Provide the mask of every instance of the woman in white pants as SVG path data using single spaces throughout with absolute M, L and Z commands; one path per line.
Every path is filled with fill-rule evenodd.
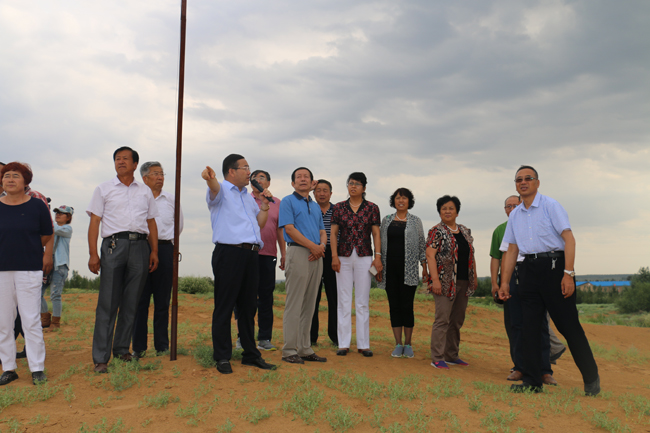
M 5 385 L 17 379 L 16 348 L 14 333 L 14 324 L 17 306 L 21 316 L 29 367 L 32 374 L 32 381 L 35 385 L 46 380 L 44 372 L 45 348 L 40 318 L 40 302 L 43 273 L 43 248 L 50 239 L 53 233 L 52 222 L 47 206 L 40 200 L 25 194 L 26 186 L 32 181 L 32 172 L 26 164 L 12 162 L 3 167 L 0 176 L 6 196 L 0 197 L 0 358 L 4 372 L 0 377 L 0 386 Z
M 330 241 L 332 252 L 332 269 L 336 271 L 338 304 L 338 336 L 339 348 L 336 355 L 345 356 L 349 351 L 351 340 L 351 315 L 353 286 L 355 295 L 357 349 L 366 357 L 372 357 L 369 340 L 369 294 L 371 283 L 370 269 L 373 265 L 377 271 L 377 278 L 381 279 L 382 264 L 381 260 L 380 225 L 380 212 L 376 204 L 365 200 L 365 193 L 367 182 L 366 176 L 360 172 L 354 172 L 348 178 L 347 184 L 349 199 L 335 205 L 332 212 Z M 370 243 L 371 236 L 374 244 L 374 254 Z

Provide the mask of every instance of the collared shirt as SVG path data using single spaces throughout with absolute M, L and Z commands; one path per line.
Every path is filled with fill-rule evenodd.
M 116 177 L 99 185 L 95 190 L 86 212 L 90 216 L 94 214 L 102 219 L 101 230 L 101 237 L 105 238 L 117 233 L 126 231 L 145 234 L 149 234 L 147 220 L 153 219 L 159 215 L 151 189 L 145 184 L 134 180 L 128 187 Z
M 61 226 L 54 224 L 54 243 L 55 247 L 54 256 L 54 261 L 53 266 L 56 267 L 64 265 L 69 265 L 69 255 L 70 241 L 73 231 L 72 227 L 68 224 L 65 224 Z
M 495 229 L 493 233 L 490 251 L 490 256 L 501 261 L 503 253 L 507 252 L 507 244 L 505 248 L 506 249 L 502 249 L 502 243 L 506 228 L 507 224 L 507 221 L 500 225 Z M 523 262 L 524 258 L 520 251 L 517 258 L 517 262 Z
M 174 220 L 175 196 L 172 194 L 162 190 L 158 197 L 155 198 L 155 202 L 158 210 L 159 216 L 155 218 L 158 231 L 158 240 L 174 240 Z M 184 224 L 184 219 L 181 207 L 179 215 L 179 234 L 182 232 Z
M 537 193 L 531 205 L 528 209 L 522 204 L 514 209 L 510 215 L 501 247 L 502 252 L 508 249 L 508 244 L 516 244 L 521 255 L 555 251 L 564 251 L 565 243 L 560 234 L 565 230 L 571 230 L 568 215 L 563 207 L 554 199 Z
M 338 245 L 337 246 L 339 256 L 346 257 L 350 257 L 355 248 L 359 257 L 372 256 L 373 254 L 371 243 L 372 226 L 379 226 L 381 222 L 379 209 L 377 205 L 364 199 L 356 213 L 352 209 L 349 204 L 349 200 L 337 203 L 334 207 L 332 218 L 332 224 L 338 225 L 339 231 Z
M 276 197 L 273 197 L 274 203 L 269 202 L 269 206 L 267 222 L 261 230 L 261 236 L 264 246 L 259 252 L 259 254 L 268 256 L 277 257 L 277 234 L 280 203 L 280 199 Z M 262 205 L 262 201 L 254 196 L 253 192 L 250 193 L 261 210 Z
M 248 193 L 246 187 L 240 189 L 225 179 L 220 185 L 220 189 L 214 200 L 210 198 L 211 190 L 207 187 L 206 200 L 210 213 L 213 232 L 212 242 L 235 245 L 245 243 L 258 244 L 262 249 L 264 245 L 261 236 L 257 216 L 260 210 L 255 201 Z
M 306 198 L 295 192 L 283 198 L 280 205 L 279 220 L 279 227 L 284 227 L 287 225 L 292 225 L 305 237 L 316 244 L 320 244 L 320 230 L 325 230 L 319 205 L 312 200 L 310 196 Z M 285 228 L 284 233 L 284 238 L 286 242 L 295 242 L 287 233 Z
M 329 208 L 324 214 L 321 210 L 323 222 L 327 236 L 327 244 L 325 245 L 329 246 L 330 244 L 331 226 L 331 219 L 333 211 L 333 206 L 334 206 L 331 202 Z

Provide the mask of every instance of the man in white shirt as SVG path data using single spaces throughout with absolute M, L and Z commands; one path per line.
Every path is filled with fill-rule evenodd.
M 156 352 L 166 352 L 169 348 L 168 324 L 169 320 L 169 309 L 173 278 L 174 224 L 175 196 L 163 190 L 165 174 L 160 163 L 156 161 L 149 161 L 141 165 L 140 171 L 143 181 L 152 191 L 158 211 L 159 216 L 155 218 L 158 234 L 158 253 L 159 261 L 158 268 L 149 274 L 141 296 L 136 313 L 133 331 L 132 349 L 135 356 L 142 357 L 147 350 L 148 318 L 149 306 L 152 295 L 154 304 L 153 324 L 154 346 Z M 179 215 L 179 235 L 183 228 L 183 215 L 181 209 Z
M 140 158 L 138 153 L 129 147 L 121 147 L 115 151 L 113 157 L 117 176 L 97 187 L 86 211 L 90 218 L 88 237 L 90 258 L 88 266 L 91 272 L 98 274 L 101 268 L 100 284 L 94 332 L 92 354 L 96 373 L 106 373 L 111 354 L 125 361 L 133 360 L 129 351 L 136 308 L 149 272 L 154 272 L 158 265 L 158 233 L 155 219 L 158 213 L 151 189 L 133 178 Z M 97 241 L 101 222 L 101 258 L 97 250 Z M 115 325 L 119 309 L 119 319 Z

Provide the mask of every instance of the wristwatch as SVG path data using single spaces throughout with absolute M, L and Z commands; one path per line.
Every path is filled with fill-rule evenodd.
M 565 269 L 564 272 L 570 276 L 573 277 L 575 277 L 575 271 L 570 271 Z

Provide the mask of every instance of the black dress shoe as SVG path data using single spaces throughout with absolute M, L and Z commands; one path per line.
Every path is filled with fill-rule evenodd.
M 233 371 L 229 360 L 219 360 L 216 367 L 218 372 L 219 372 L 223 374 L 229 374 L 233 373 Z
M 32 372 L 32 380 L 34 385 L 38 385 L 38 384 L 47 382 L 47 378 L 43 371 L 35 371 L 37 372 Z
M 359 349 L 358 352 L 362 354 L 365 357 L 371 357 L 373 356 L 373 352 L 369 349 Z
M 336 353 L 337 356 L 346 356 L 349 351 L 349 349 L 348 348 L 344 348 L 342 349 L 338 349 Z
M 0 377 L 0 386 L 6 385 L 11 382 L 18 379 L 18 375 L 13 371 L 5 371 Z
M 265 362 L 263 358 L 260 357 L 253 360 L 250 360 L 246 361 L 242 360 L 242 365 L 252 366 L 265 370 L 273 370 L 277 369 L 277 366 L 269 363 Z
M 17 352 L 16 355 L 16 359 L 22 359 L 26 358 L 26 350 L 24 347 L 23 350 L 21 352 Z
M 108 372 L 108 365 L 105 363 L 97 363 L 96 365 L 95 363 L 94 372 L 97 373 L 104 374 Z
M 314 353 L 307 356 L 302 356 L 301 359 L 305 361 L 316 362 L 326 362 L 327 360 L 326 358 L 318 356 L 318 355 Z
M 539 393 L 543 392 L 543 388 L 541 386 L 537 386 L 531 385 L 527 383 L 524 383 L 520 384 L 514 384 L 510 386 L 510 388 L 511 392 L 518 393 L 524 393 L 528 392 L 535 393 Z

